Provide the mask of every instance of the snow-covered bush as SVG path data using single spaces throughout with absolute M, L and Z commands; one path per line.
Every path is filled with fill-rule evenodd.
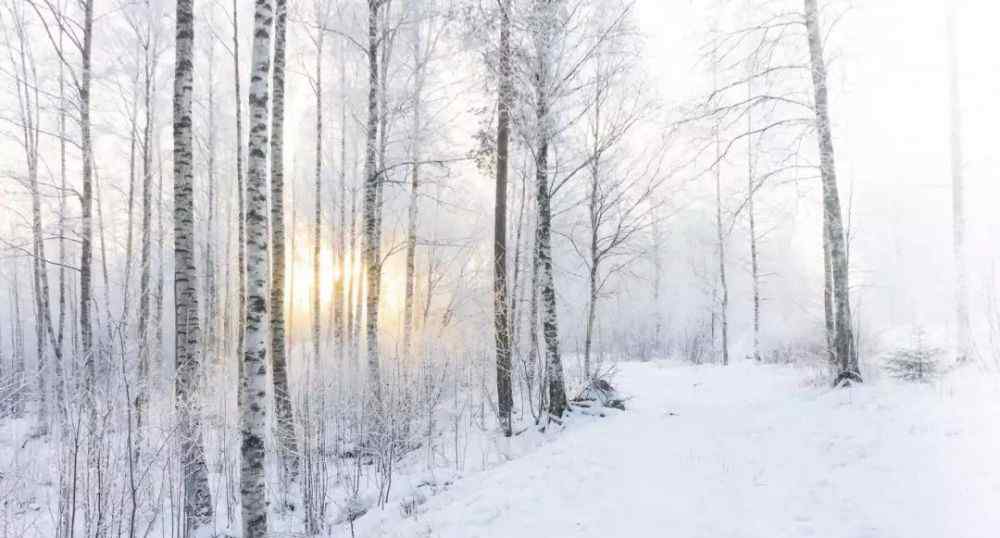
M 601 378 L 595 378 L 585 386 L 579 395 L 573 399 L 575 404 L 584 404 L 588 406 L 596 404 L 600 406 L 625 410 L 624 398 L 617 392 L 609 382 Z

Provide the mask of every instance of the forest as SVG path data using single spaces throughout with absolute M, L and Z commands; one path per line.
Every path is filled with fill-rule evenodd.
M 502 536 L 983 537 L 1000 531 L 1000 277 L 998 153 L 993 149 L 1000 61 L 991 51 L 999 9 L 985 0 L 181 0 L 0 0 L 0 538 L 498 537 Z

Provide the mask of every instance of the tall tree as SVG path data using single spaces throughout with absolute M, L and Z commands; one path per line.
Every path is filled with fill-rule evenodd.
M 499 418 L 504 435 L 508 437 L 512 436 L 512 410 L 513 404 L 511 372 L 512 367 L 511 352 L 511 341 L 508 298 L 506 238 L 507 232 L 507 197 L 511 99 L 513 100 L 510 31 L 510 0 L 503 0 L 500 5 L 500 31 L 497 141 L 494 230 L 494 323 L 496 350 L 496 368 Z
M 178 0 L 176 12 L 175 74 L 173 102 L 174 247 L 175 353 L 176 360 L 175 403 L 179 426 L 181 465 L 184 477 L 184 504 L 185 526 L 189 535 L 198 536 L 211 526 L 213 513 L 201 426 L 198 392 L 201 356 L 199 316 L 195 252 L 192 109 L 194 62 L 193 58 L 194 28 L 193 0 Z
M 380 82 L 379 59 L 380 46 L 379 11 L 386 0 L 368 0 L 368 36 L 367 53 L 369 82 L 364 174 L 363 219 L 362 227 L 366 280 L 366 317 L 365 322 L 368 372 L 371 395 L 378 406 L 381 400 L 380 360 L 378 330 L 380 281 L 381 275 L 379 212 L 381 172 L 377 168 L 377 138 L 379 123 L 379 88 Z
M 277 436 L 283 472 L 286 478 L 294 480 L 297 475 L 297 451 L 287 370 L 285 313 L 285 271 L 286 257 L 285 238 L 283 146 L 284 142 L 285 72 L 287 9 L 287 0 L 277 0 L 276 5 L 273 81 L 273 96 L 271 136 L 271 246 L 272 250 L 271 293 L 271 343 Z
M 84 386 L 86 402 L 91 415 L 91 425 L 96 427 L 96 404 L 94 396 L 96 374 L 91 313 L 92 291 L 93 221 L 93 151 L 91 131 L 90 105 L 91 87 L 91 65 L 93 34 L 93 0 L 84 0 L 83 42 L 80 48 L 81 58 L 81 70 L 78 84 L 80 124 L 82 170 L 80 262 L 80 293 L 79 312 L 81 344 L 85 367 L 85 379 Z
M 315 139 L 314 190 L 315 204 L 312 243 L 313 250 L 312 295 L 312 329 L 313 363 L 319 367 L 321 335 L 320 323 L 321 319 L 321 264 L 322 216 L 323 133 L 323 75 L 322 70 L 324 41 L 326 30 L 325 1 L 316 2 L 316 12 L 318 28 L 314 43 L 316 47 L 314 91 L 315 95 Z
M 408 5 L 412 28 L 413 92 L 413 107 L 410 140 L 410 193 L 407 218 L 404 287 L 403 340 L 403 356 L 409 355 L 412 344 L 416 272 L 415 265 L 417 234 L 422 146 L 423 142 L 422 136 L 423 94 L 425 84 L 428 55 L 423 41 L 421 3 L 417 0 L 410 0 Z
M 721 152 L 718 125 L 714 130 L 716 153 L 716 162 L 713 169 L 715 192 L 715 204 L 716 244 L 718 260 L 718 276 L 721 295 L 720 303 L 721 329 L 722 361 L 723 365 L 729 364 L 728 317 L 729 294 L 726 269 L 726 237 L 722 211 L 721 178 Z
M 244 160 L 243 111 L 244 104 L 242 98 L 240 54 L 240 37 L 238 19 L 238 5 L 237 0 L 233 0 L 233 74 L 236 129 L 236 182 L 238 207 L 237 212 L 237 232 L 238 312 L 238 319 L 244 319 L 246 312 L 246 302 L 247 298 L 246 287 L 247 283 L 246 238 L 246 188 L 243 167 Z M 245 328 L 243 323 L 237 323 L 237 354 L 240 358 L 244 352 L 243 346 L 245 339 Z M 238 400 L 242 401 L 244 387 L 241 382 L 238 386 Z M 243 361 L 237 359 L 238 369 L 242 367 Z M 242 377 L 241 370 L 238 376 Z
M 953 3 L 948 16 L 949 91 L 950 117 L 950 160 L 952 183 L 953 245 L 956 280 L 955 285 L 956 330 L 955 337 L 955 353 L 959 361 L 967 360 L 970 349 L 970 316 L 968 302 L 968 279 L 965 246 L 965 211 L 963 166 L 961 101 L 958 78 L 958 53 L 956 23 L 956 8 Z
M 144 121 L 141 145 L 142 167 L 140 241 L 140 280 L 138 326 L 138 361 L 139 377 L 135 401 L 136 423 L 141 430 L 148 394 L 148 378 L 150 353 L 149 338 L 151 257 L 152 191 L 153 168 L 152 157 L 154 73 L 155 74 L 154 52 L 149 29 L 151 21 L 147 20 L 144 47 L 143 90 L 143 99 Z
M 752 297 L 753 323 L 753 345 L 752 356 L 755 361 L 761 361 L 760 348 L 760 280 L 758 250 L 758 240 L 756 228 L 755 200 L 756 190 L 754 176 L 753 119 L 752 109 L 747 109 L 747 197 L 746 205 L 748 221 L 748 232 L 750 245 L 751 265 Z M 752 78 L 747 83 L 748 99 L 752 99 L 753 93 Z
M 271 36 L 274 14 L 274 6 L 272 0 L 256 0 L 255 5 L 249 98 L 250 130 L 248 143 L 246 248 L 247 254 L 247 275 L 245 333 L 242 382 L 245 391 L 240 413 L 241 439 L 241 498 L 243 529 L 243 538 L 264 538 L 268 533 L 268 512 L 264 463 L 265 456 L 267 366 L 267 301 L 268 253 L 267 224 L 268 215 L 267 180 L 269 77 L 271 62 Z
M 567 409 L 567 402 L 563 370 L 560 356 L 555 286 L 553 274 L 551 239 L 551 192 L 549 182 L 549 148 L 553 135 L 550 105 L 551 77 L 554 49 L 554 36 L 560 0 L 534 0 L 533 18 L 532 22 L 535 51 L 535 109 L 536 131 L 535 163 L 538 219 L 536 233 L 536 246 L 539 268 L 539 290 L 542 301 L 542 330 L 545 342 L 546 376 L 548 384 L 548 410 L 550 417 L 559 419 Z
M 817 4 L 817 0 L 804 0 L 805 14 L 814 96 L 815 121 L 820 160 L 820 170 L 822 183 L 825 227 L 829 240 L 834 298 L 835 322 L 835 332 L 834 345 L 836 362 L 839 372 L 834 384 L 847 385 L 862 382 L 858 360 L 853 342 L 847 251 L 839 197 L 835 164 L 832 129 L 830 124 L 826 66 L 823 50 L 823 41 Z
M 346 283 L 349 278 L 353 254 L 347 247 L 346 223 L 347 213 L 346 203 L 347 193 L 347 116 L 348 97 L 347 84 L 347 63 L 342 50 L 338 54 L 339 74 L 340 128 L 339 218 L 338 229 L 335 234 L 336 239 L 337 255 L 335 259 L 338 274 L 333 287 L 334 340 L 338 345 L 337 353 L 340 359 L 340 364 L 344 364 L 347 351 L 345 332 L 345 318 L 349 318 L 350 304 L 345 299 L 347 287 Z
M 6 33 L 10 64 L 15 69 L 15 88 L 18 124 L 27 171 L 27 187 L 31 196 L 32 260 L 35 320 L 37 371 L 38 429 L 44 435 L 48 430 L 50 400 L 47 389 L 47 383 L 50 378 L 47 345 L 48 336 L 53 336 L 51 340 L 55 362 L 61 361 L 61 353 L 57 346 L 51 326 L 49 286 L 42 219 L 41 196 L 39 184 L 39 147 L 41 128 L 41 93 L 35 59 L 28 34 L 23 8 L 15 4 L 10 7 L 11 21 L 17 39 L 16 43 L 10 43 Z

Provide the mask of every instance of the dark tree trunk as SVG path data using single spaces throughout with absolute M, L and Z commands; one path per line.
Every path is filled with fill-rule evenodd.
M 499 57 L 500 75 L 498 102 L 497 158 L 495 197 L 494 248 L 494 324 L 496 340 L 496 366 L 499 421 L 505 436 L 512 436 L 512 409 L 513 403 L 511 373 L 512 363 L 508 297 L 506 240 L 507 228 L 507 199 L 510 109 L 512 96 L 511 77 L 510 20 L 510 0 L 504 0 L 501 5 L 501 24 Z

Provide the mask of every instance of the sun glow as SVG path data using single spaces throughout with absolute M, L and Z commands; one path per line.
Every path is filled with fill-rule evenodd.
M 366 280 L 360 253 L 348 256 L 346 263 L 328 247 L 321 247 L 319 254 L 319 299 L 321 316 L 327 324 L 326 317 L 330 315 L 337 284 L 343 284 L 342 294 L 345 307 L 356 309 L 358 300 L 364 301 L 363 292 L 359 294 L 359 286 L 363 291 Z M 312 317 L 314 280 L 314 255 L 311 246 L 303 245 L 291 252 L 286 270 L 286 297 L 288 312 L 295 320 L 295 324 L 305 323 Z M 380 310 L 383 316 L 381 321 L 382 325 L 394 325 L 401 320 L 404 305 L 405 281 L 402 268 L 393 263 L 388 263 L 383 266 L 380 282 Z
M 288 294 L 288 301 L 295 306 L 298 311 L 307 311 L 311 308 L 315 274 L 314 269 L 315 260 L 311 249 L 307 251 L 300 248 L 293 255 L 286 273 L 286 290 Z M 341 258 L 335 256 L 330 248 L 321 248 L 319 254 L 319 296 L 321 307 L 328 307 L 332 302 L 336 284 L 344 277 L 345 288 L 348 284 L 348 280 L 356 273 L 350 262 L 344 267 Z

